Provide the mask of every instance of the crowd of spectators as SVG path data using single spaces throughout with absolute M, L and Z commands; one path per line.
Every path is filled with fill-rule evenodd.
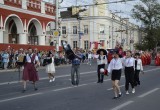
M 17 58 L 18 60 L 18 55 L 21 53 L 25 54 L 24 55 L 29 51 L 26 49 L 22 49 L 22 48 L 18 50 L 12 49 L 0 50 L 0 69 L 12 69 L 17 67 L 16 64 Z M 68 61 L 70 60 L 66 58 L 65 54 L 66 53 L 62 51 L 56 52 L 57 51 L 52 51 L 54 55 L 54 59 L 55 63 L 56 66 L 69 64 L 72 62 Z M 34 53 L 37 53 L 37 55 L 39 59 L 41 66 L 43 65 L 43 61 L 46 56 L 48 52 L 49 51 L 40 51 L 36 49 L 34 49 Z M 81 51 L 80 54 L 82 58 L 82 62 L 85 62 L 88 58 L 88 52 L 84 51 Z

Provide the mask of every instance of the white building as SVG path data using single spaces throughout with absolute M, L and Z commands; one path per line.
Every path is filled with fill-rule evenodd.
M 77 20 L 77 18 L 70 18 L 70 17 L 62 19 L 61 24 L 61 40 L 67 41 L 73 48 L 79 47 L 85 49 L 91 49 L 95 48 L 96 49 L 101 47 L 104 48 L 114 48 L 118 44 L 122 44 L 124 49 L 129 49 L 133 50 L 134 48 L 134 43 L 138 42 L 139 33 L 138 26 L 135 25 L 129 22 L 130 21 L 126 18 L 121 18 L 112 13 L 108 11 L 108 7 L 106 4 L 102 4 L 104 5 L 91 6 L 84 12 L 80 12 L 80 20 Z M 94 0 L 94 2 L 102 3 L 106 2 L 106 0 Z M 77 13 L 75 12 L 79 10 L 78 9 L 72 8 L 72 13 Z

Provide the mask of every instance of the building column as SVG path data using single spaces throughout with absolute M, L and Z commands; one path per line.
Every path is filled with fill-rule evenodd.
M 0 4 L 4 4 L 4 0 L 0 0 Z
M 4 31 L 3 34 L 3 43 L 9 43 L 9 35 L 7 31 Z
M 20 34 L 19 35 L 19 44 L 27 44 L 28 42 L 27 34 L 26 33 L 22 33 Z
M 39 35 L 38 38 L 38 45 L 45 45 L 45 35 Z
M 0 31 L 0 43 L 4 43 L 3 36 L 4 38 L 3 34 L 3 31 L 1 29 Z
M 22 7 L 23 9 L 27 9 L 27 0 L 22 0 Z

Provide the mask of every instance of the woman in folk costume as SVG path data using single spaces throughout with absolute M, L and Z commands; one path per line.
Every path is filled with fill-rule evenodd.
M 137 53 L 135 55 L 135 68 L 134 81 L 135 86 L 140 85 L 139 75 L 140 71 L 143 71 L 142 60 L 140 59 L 140 55 L 141 54 Z
M 129 90 L 128 92 L 129 88 L 129 84 L 131 84 L 132 89 L 132 93 L 135 93 L 134 82 L 134 72 L 135 60 L 131 55 L 131 51 L 128 50 L 126 53 L 126 57 L 124 61 L 125 73 L 125 78 L 126 82 L 125 80 L 125 86 L 126 94 L 129 94 Z
M 51 60 L 50 61 L 46 66 L 46 73 L 48 73 L 49 81 L 50 82 L 55 81 L 55 75 L 54 77 L 55 71 L 54 58 L 52 53 L 50 50 L 47 57 L 47 59 Z
M 36 87 L 36 81 L 38 81 L 39 80 L 38 73 L 36 69 L 37 66 L 39 66 L 39 60 L 37 55 L 35 54 L 37 53 L 32 53 L 32 49 L 30 48 L 29 47 L 28 54 L 26 56 L 26 62 L 24 66 L 23 75 L 22 79 L 23 81 L 23 91 L 21 92 L 25 92 L 26 91 L 26 87 L 27 81 L 32 81 L 34 86 L 34 90 L 38 90 Z
M 119 83 L 121 76 L 121 71 L 123 67 L 122 66 L 122 60 L 123 59 L 119 58 L 119 54 L 117 53 L 119 53 L 117 49 L 113 54 L 114 57 L 113 58 L 110 63 L 108 67 L 108 72 L 113 74 L 111 74 L 112 85 L 115 95 L 113 98 L 114 99 L 116 99 L 122 96 L 121 89 L 120 91 Z
M 106 58 L 107 53 L 106 50 L 102 49 L 99 49 L 97 52 L 98 55 L 99 53 L 97 60 L 98 69 L 97 70 L 98 75 L 98 79 L 97 83 L 103 83 L 104 76 L 103 72 L 99 71 L 102 70 L 106 69 L 105 68 L 106 63 L 107 65 L 107 56 Z

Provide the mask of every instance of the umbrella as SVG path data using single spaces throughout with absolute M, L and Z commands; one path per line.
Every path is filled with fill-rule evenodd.
M 104 49 L 98 49 L 97 52 L 97 54 L 100 54 L 101 51 L 103 51 L 104 55 L 107 55 L 107 51 Z

